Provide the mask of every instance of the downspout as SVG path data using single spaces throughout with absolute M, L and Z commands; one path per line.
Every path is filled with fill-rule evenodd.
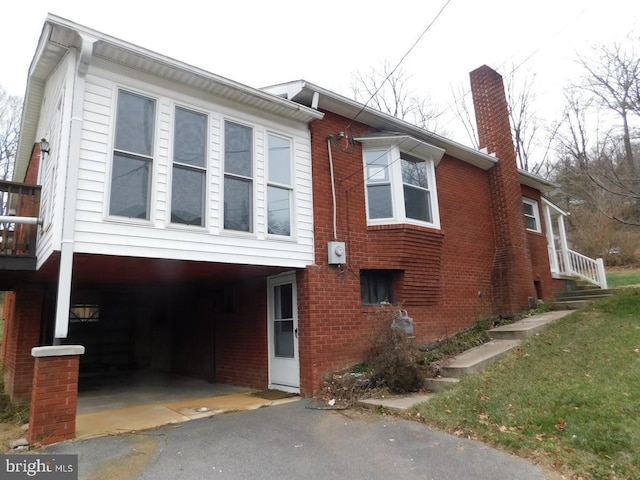
M 71 121 L 66 176 L 61 238 L 61 249 L 54 334 L 53 345 L 60 344 L 60 339 L 66 338 L 68 334 L 69 314 L 70 308 L 75 227 L 78 175 L 84 100 L 86 77 L 93 51 L 93 46 L 97 39 L 83 34 L 79 34 L 81 42 L 75 69 L 71 115 Z
M 333 240 L 337 240 L 337 216 L 336 195 L 334 169 L 332 154 L 331 139 L 333 138 L 329 135 L 327 138 L 328 154 L 330 170 L 332 197 L 333 226 Z

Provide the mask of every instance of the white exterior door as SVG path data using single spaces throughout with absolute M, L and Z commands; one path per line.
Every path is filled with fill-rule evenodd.
M 294 393 L 300 393 L 300 380 L 298 350 L 298 333 L 297 298 L 295 272 L 268 278 L 268 330 L 269 352 L 269 387 L 276 389 Z

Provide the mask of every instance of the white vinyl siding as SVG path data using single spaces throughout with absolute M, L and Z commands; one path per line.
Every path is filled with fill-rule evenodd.
M 40 215 L 44 222 L 43 226 L 39 231 L 37 243 L 37 264 L 38 268 L 45 262 L 54 251 L 60 249 L 60 233 L 62 229 L 62 222 L 64 195 L 66 184 L 66 167 L 69 132 L 70 127 L 69 122 L 70 116 L 73 79 L 73 70 L 75 59 L 74 55 L 68 55 L 65 59 L 51 75 L 44 87 L 44 103 L 40 112 L 40 124 L 42 129 L 38 133 L 37 139 L 45 137 L 50 142 L 50 153 L 46 155 L 40 166 L 38 183 L 42 186 L 40 202 Z M 38 84 L 33 83 L 32 88 L 39 88 Z
M 92 117 L 87 126 L 83 122 L 74 247 L 75 252 L 229 263 L 239 263 L 300 268 L 313 263 L 313 222 L 310 133 L 306 124 L 288 121 L 282 124 L 277 117 L 246 108 L 234 108 L 228 103 L 214 103 L 211 97 L 203 98 L 196 92 L 188 92 L 183 86 L 170 90 L 141 75 L 136 78 L 92 66 L 86 79 L 85 118 Z M 108 211 L 110 176 L 114 138 L 115 104 L 119 88 L 156 99 L 157 127 L 153 174 L 151 181 L 149 220 L 110 216 Z M 205 186 L 206 201 L 203 211 L 203 227 L 194 227 L 170 222 L 171 198 L 173 115 L 176 104 L 208 116 L 206 148 L 209 160 Z M 226 119 L 253 129 L 254 166 L 253 233 L 223 229 L 223 175 L 224 123 Z M 267 235 L 267 218 L 266 137 L 272 130 L 291 140 L 293 183 L 295 190 L 291 222 L 296 227 L 290 237 Z

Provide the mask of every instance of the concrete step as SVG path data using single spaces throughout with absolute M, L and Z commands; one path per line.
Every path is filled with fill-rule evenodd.
M 467 351 L 453 358 L 446 366 L 442 368 L 442 376 L 445 377 L 459 378 L 464 375 L 478 372 L 495 362 L 500 356 L 516 347 L 520 344 L 520 340 L 493 340 Z
M 448 389 L 459 383 L 459 378 L 443 377 L 437 377 L 435 378 L 429 378 L 425 379 L 424 384 L 424 388 L 429 391 L 434 392 L 439 392 Z
M 498 340 L 521 340 L 532 336 L 542 330 L 548 324 L 569 315 L 573 311 L 569 310 L 556 310 L 526 318 L 508 325 L 500 326 L 488 331 L 489 338 Z
M 565 300 L 555 301 L 553 305 L 555 308 L 567 310 L 567 309 L 571 310 L 575 310 L 579 309 L 584 308 L 594 303 L 595 299 L 579 299 L 577 300 Z
M 591 297 L 610 296 L 614 295 L 618 291 L 615 289 L 607 289 L 589 288 L 591 289 L 570 290 L 572 291 L 559 292 L 556 296 L 557 299 L 570 299 L 576 297 Z

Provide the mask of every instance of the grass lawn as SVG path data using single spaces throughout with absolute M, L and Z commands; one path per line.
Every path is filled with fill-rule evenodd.
M 640 285 L 640 269 L 617 269 L 607 271 L 607 281 L 609 287 L 617 287 L 633 285 Z
M 577 312 L 549 327 L 483 373 L 467 377 L 457 387 L 437 395 L 429 402 L 417 408 L 428 424 L 462 435 L 470 436 L 525 457 L 532 458 L 547 466 L 578 478 L 607 479 L 640 479 L 640 290 L 627 290 L 617 296 Z

